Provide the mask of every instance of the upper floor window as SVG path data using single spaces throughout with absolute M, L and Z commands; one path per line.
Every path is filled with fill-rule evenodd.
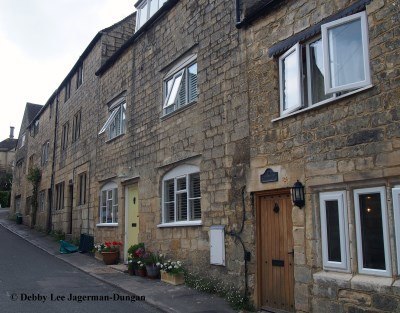
M 30 134 L 33 138 L 34 137 L 38 134 L 39 130 L 39 120 L 36 120 L 33 124 L 33 126 L 32 124 L 30 130 Z
M 118 187 L 116 183 L 110 182 L 103 186 L 101 190 L 100 197 L 100 224 L 118 224 Z
M 124 96 L 123 96 L 112 103 L 109 108 L 109 116 L 107 120 L 101 129 L 99 135 L 107 131 L 108 135 L 108 139 L 114 138 L 124 133 L 125 133 L 126 108 L 126 101 Z
M 42 145 L 41 162 L 41 164 L 42 166 L 46 164 L 48 160 L 49 152 L 49 141 L 48 141 Z
M 72 142 L 73 142 L 77 141 L 80 137 L 81 119 L 81 111 L 78 111 L 74 116 L 73 122 L 72 133 Z
M 297 43 L 279 58 L 280 94 L 280 114 L 284 115 L 311 106 L 328 102 L 349 92 L 355 91 L 371 84 L 368 47 L 368 27 L 365 11 L 321 25 L 321 36 L 303 44 Z
M 136 31 L 146 23 L 162 6 L 167 0 L 144 0 L 142 1 L 136 5 L 137 10 L 136 27 Z
M 65 86 L 65 98 L 64 102 L 65 102 L 70 98 L 71 88 L 71 84 L 70 80 L 68 81 L 67 82 Z
M 65 151 L 68 146 L 69 127 L 69 122 L 68 122 L 64 124 L 62 130 L 61 145 L 61 149 Z
M 83 82 L 83 63 L 81 63 L 78 68 L 77 70 L 76 87 L 77 88 L 81 87 L 80 86 Z
M 166 115 L 176 110 L 197 100 L 198 93 L 197 84 L 197 67 L 196 56 L 192 56 L 176 66 L 168 73 L 164 82 L 164 93 L 163 114 Z
M 174 226 L 197 225 L 201 225 L 201 201 L 200 178 L 199 169 L 197 166 L 187 165 L 181 165 L 166 174 L 163 179 L 162 198 L 162 224 L 159 226 Z
M 26 139 L 26 135 L 24 132 L 21 136 L 21 138 L 19 144 L 19 148 L 22 148 L 25 144 Z

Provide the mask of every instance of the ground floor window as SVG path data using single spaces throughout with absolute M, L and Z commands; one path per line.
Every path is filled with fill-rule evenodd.
M 64 206 L 64 182 L 60 182 L 62 183 L 56 184 L 55 189 L 56 187 L 56 197 L 55 201 L 56 201 L 55 205 L 55 209 L 58 210 L 63 210 Z
M 118 187 L 116 183 L 110 182 L 103 186 L 100 193 L 100 224 L 114 224 L 118 223 Z
M 196 166 L 182 165 L 165 174 L 163 181 L 163 191 L 162 195 L 163 201 L 162 221 L 164 224 L 171 223 L 188 223 L 201 221 L 201 202 L 200 179 L 199 168 Z
M 389 243 L 388 220 L 386 192 L 386 187 L 382 186 L 350 190 L 344 190 L 329 192 L 321 192 L 319 196 L 320 200 L 321 235 L 323 262 L 324 269 L 329 270 L 336 270 L 350 272 L 355 270 L 350 267 L 349 249 L 356 249 L 357 257 L 357 265 L 358 273 L 382 276 L 392 276 L 391 261 L 391 256 Z M 354 241 L 350 245 L 349 232 L 349 224 L 355 225 Z M 347 201 L 348 197 L 352 192 L 353 198 L 353 202 Z M 353 216 L 350 211 L 354 211 L 354 222 L 349 218 Z M 399 229 L 399 222 L 395 223 L 395 230 Z M 394 203 L 394 210 L 396 213 L 396 204 Z

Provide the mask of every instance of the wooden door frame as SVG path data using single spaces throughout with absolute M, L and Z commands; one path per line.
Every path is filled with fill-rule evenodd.
M 261 282 L 260 278 L 261 272 L 261 247 L 260 218 L 260 206 L 259 202 L 262 197 L 267 196 L 274 196 L 291 194 L 291 188 L 279 188 L 281 189 L 266 190 L 262 191 L 254 192 L 254 201 L 256 212 L 256 270 L 256 274 L 255 278 L 256 282 L 255 287 L 255 298 L 256 308 L 260 308 L 262 304 L 261 301 Z

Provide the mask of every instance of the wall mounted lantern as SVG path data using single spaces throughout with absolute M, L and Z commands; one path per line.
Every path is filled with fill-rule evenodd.
M 297 181 L 293 186 L 291 189 L 292 193 L 292 200 L 295 206 L 299 207 L 301 209 L 305 204 L 305 191 L 304 186 L 298 179 Z

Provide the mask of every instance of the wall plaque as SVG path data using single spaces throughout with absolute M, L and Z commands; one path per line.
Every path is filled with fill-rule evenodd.
M 277 182 L 278 180 L 278 172 L 274 172 L 271 168 L 269 168 L 265 170 L 265 171 L 261 176 L 260 174 L 260 179 L 261 183 Z

